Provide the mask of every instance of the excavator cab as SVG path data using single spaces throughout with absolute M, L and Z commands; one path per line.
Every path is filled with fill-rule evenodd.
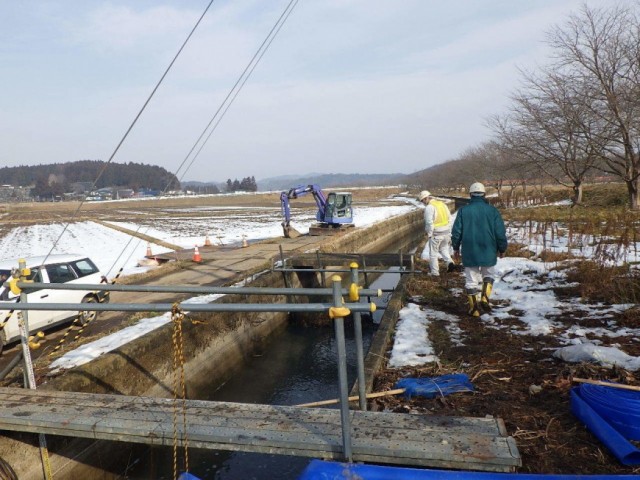
M 352 201 L 351 193 L 343 192 L 330 192 L 327 196 L 326 206 L 323 218 L 318 218 L 318 221 L 329 224 L 336 224 L 351 223 L 353 218 L 351 205 Z

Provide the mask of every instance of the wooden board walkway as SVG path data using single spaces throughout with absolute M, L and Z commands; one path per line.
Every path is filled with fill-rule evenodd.
M 514 440 L 506 435 L 501 419 L 490 418 L 444 417 L 391 413 L 350 411 L 353 461 L 506 472 L 513 470 L 522 463 Z M 173 446 L 173 399 L 6 388 L 0 388 L 0 430 L 18 431 L 97 439 Z M 188 400 L 186 406 L 188 444 L 195 448 L 256 452 L 342 460 L 342 443 L 339 410 Z M 182 431 L 182 410 L 178 409 L 178 428 Z

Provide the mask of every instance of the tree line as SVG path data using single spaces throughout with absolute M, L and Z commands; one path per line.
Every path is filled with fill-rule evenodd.
M 80 182 L 92 185 L 95 190 L 106 187 L 115 187 L 130 188 L 136 191 L 142 188 L 161 191 L 179 189 L 180 183 L 176 176 L 159 166 L 141 164 L 130 162 L 126 164 L 110 164 L 97 160 L 83 160 L 79 161 L 56 164 L 29 166 L 5 167 L 0 168 L 0 184 L 9 184 L 15 186 L 32 186 L 32 196 L 47 197 L 59 195 L 72 190 L 72 185 Z
M 452 177 L 465 186 L 474 181 L 483 181 L 493 184 L 499 192 L 506 183 L 528 185 L 550 180 L 573 189 L 573 203 L 581 204 L 583 184 L 591 178 L 602 176 L 624 182 L 627 188 L 629 208 L 640 210 L 640 21 L 640 7 L 638 3 L 627 6 L 616 5 L 596 8 L 585 6 L 548 31 L 547 40 L 551 53 L 547 63 L 537 70 L 521 72 L 521 87 L 511 93 L 508 112 L 486 119 L 494 135 L 491 140 L 469 149 L 451 162 L 420 172 L 416 177 L 431 187 L 450 186 Z
M 244 178 L 239 182 L 237 178 L 232 181 L 231 179 L 227 179 L 226 184 L 226 192 L 230 193 L 239 191 L 252 192 L 257 192 L 258 188 L 256 181 L 254 176 Z

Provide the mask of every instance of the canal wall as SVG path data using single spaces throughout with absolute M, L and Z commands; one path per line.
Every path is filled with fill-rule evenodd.
M 188 396 L 194 398 L 194 393 L 205 387 L 222 384 L 241 367 L 248 357 L 260 353 L 267 338 L 286 326 L 288 315 L 280 313 L 209 313 L 190 316 L 182 325 L 185 382 Z M 172 397 L 175 384 L 180 373 L 174 367 L 173 324 L 169 323 L 148 334 L 86 364 L 49 379 L 38 387 L 51 390 L 117 394 L 141 396 Z M 114 442 L 56 437 L 48 438 L 51 463 L 55 478 L 76 479 L 108 479 L 121 478 L 120 473 L 111 471 L 112 459 L 121 454 L 122 445 Z M 416 210 L 400 216 L 393 217 L 369 227 L 352 229 L 322 241 L 319 251 L 330 253 L 365 253 L 384 252 L 395 245 L 414 242 L 422 235 L 424 228 L 422 210 Z M 43 477 L 36 436 L 28 434 L 10 434 L 0 439 L 0 458 L 12 467 L 21 479 L 39 479 Z M 251 282 L 249 286 L 280 287 L 309 287 L 309 277 L 266 271 Z M 288 300 L 283 297 L 253 295 L 249 296 L 228 295 L 217 299 L 217 303 L 283 303 Z M 271 265 L 270 261 L 265 263 L 265 270 Z M 168 274 L 166 284 L 172 283 Z

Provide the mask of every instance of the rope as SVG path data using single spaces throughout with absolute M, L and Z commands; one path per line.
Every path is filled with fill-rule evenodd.
M 17 475 L 9 463 L 4 460 L 5 459 L 0 458 L 0 480 L 19 480 Z
M 56 352 L 62 348 L 66 340 L 68 335 L 75 329 L 80 320 L 82 314 L 80 313 L 72 322 L 65 333 L 56 346 L 48 355 L 49 357 L 53 356 Z M 73 339 L 74 342 L 78 340 L 83 332 L 92 322 L 97 316 L 87 321 L 83 324 L 81 323 L 76 335 Z M 109 283 L 106 277 L 104 275 L 99 283 Z M 116 276 L 111 283 L 114 284 L 122 269 L 121 269 L 117 276 Z M 107 295 L 110 295 L 110 292 L 107 292 Z M 104 297 L 102 301 L 103 302 L 106 297 Z
M 0 331 L 4 329 L 4 327 L 6 324 L 11 318 L 16 308 L 14 307 L 9 311 L 3 320 L 0 324 Z M 16 303 L 19 303 L 20 301 L 20 297 L 18 297 L 16 301 Z
M 184 356 L 183 347 L 182 324 L 185 317 L 184 312 L 180 309 L 178 301 L 172 306 L 173 337 L 174 357 L 173 361 L 174 371 L 176 372 L 174 389 L 173 430 L 174 428 L 173 457 L 174 480 L 178 478 L 178 411 L 179 407 L 178 400 L 178 392 L 181 396 L 182 418 L 182 437 L 184 449 L 184 460 L 185 472 L 189 471 L 188 446 L 186 412 L 186 394 L 184 368 Z
M 29 332 L 28 332 L 22 312 L 18 312 L 18 321 L 22 343 L 24 360 L 25 378 L 28 388 L 35 390 L 36 388 L 36 381 L 32 362 L 31 358 L 29 341 L 25 341 L 28 337 Z M 49 480 L 53 478 L 51 469 L 47 444 L 45 435 L 42 433 L 38 434 L 40 452 L 41 456 L 44 479 Z

